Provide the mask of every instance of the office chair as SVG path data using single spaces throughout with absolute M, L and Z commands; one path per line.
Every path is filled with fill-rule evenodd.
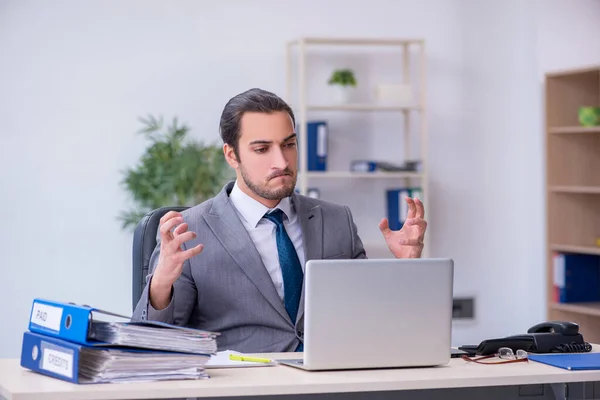
M 146 285 L 146 277 L 149 272 L 149 264 L 151 256 L 157 244 L 158 230 L 160 219 L 168 212 L 172 210 L 179 212 L 183 211 L 189 207 L 182 206 L 170 206 L 156 209 L 149 212 L 139 221 L 134 231 L 133 244 L 133 256 L 132 303 L 134 310 Z

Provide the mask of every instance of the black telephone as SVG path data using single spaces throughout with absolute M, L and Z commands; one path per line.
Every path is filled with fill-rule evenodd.
M 590 352 L 592 348 L 590 344 L 584 341 L 583 337 L 579 332 L 579 325 L 573 322 L 559 321 L 550 321 L 536 324 L 528 330 L 526 334 L 509 336 L 502 338 L 484 340 L 478 345 L 467 345 L 459 347 L 459 349 L 466 352 L 470 355 L 488 355 L 497 353 L 499 348 L 504 347 L 508 347 L 515 351 L 519 349 L 534 353 L 569 353 Z

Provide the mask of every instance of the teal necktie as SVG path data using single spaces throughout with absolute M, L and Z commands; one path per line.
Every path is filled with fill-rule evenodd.
M 265 214 L 265 217 L 271 221 L 276 225 L 276 240 L 280 266 L 282 272 L 284 287 L 284 301 L 285 307 L 293 323 L 295 324 L 297 316 L 302 289 L 303 275 L 301 264 L 294 246 L 285 229 L 283 222 L 283 210 L 277 209 L 272 212 Z

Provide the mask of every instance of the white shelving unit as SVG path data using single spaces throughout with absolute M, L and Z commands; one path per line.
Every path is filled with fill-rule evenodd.
M 309 112 L 340 112 L 357 113 L 382 112 L 399 114 L 399 135 L 402 135 L 402 149 L 403 159 L 399 161 L 419 159 L 421 163 L 419 172 L 385 172 L 361 173 L 348 171 L 307 171 L 307 146 L 300 146 L 300 163 L 298 178 L 298 186 L 300 193 L 305 194 L 310 187 L 309 181 L 328 179 L 375 179 L 398 180 L 399 187 L 418 186 L 422 189 L 422 200 L 427 208 L 429 195 L 427 167 L 427 139 L 425 82 L 425 42 L 420 39 L 405 39 L 333 38 L 308 37 L 288 42 L 286 52 L 286 100 L 295 108 L 299 129 L 299 143 L 307 143 L 307 123 L 311 118 Z M 403 84 L 412 86 L 416 104 L 383 105 L 375 103 L 321 104 L 308 104 L 307 93 L 310 82 L 307 72 L 307 57 L 311 48 L 316 46 L 355 48 L 359 50 L 365 46 L 387 47 L 401 52 L 402 63 L 397 67 Z M 419 119 L 417 136 L 419 143 L 420 154 L 411 154 L 411 137 L 414 133 L 411 129 L 411 119 L 416 114 Z M 417 61 L 416 76 L 411 75 L 411 60 L 414 56 L 418 57 Z M 298 97 L 292 98 L 293 84 L 297 84 L 295 91 Z M 297 65 L 292 64 L 293 54 L 297 59 Z M 424 247 L 426 254 L 428 245 Z M 297 72 L 293 74 L 294 66 Z M 329 152 L 335 152 L 330 147 Z M 323 81 L 316 84 L 323 85 Z

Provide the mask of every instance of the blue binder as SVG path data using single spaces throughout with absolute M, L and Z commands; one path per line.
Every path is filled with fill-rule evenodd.
M 29 325 L 29 331 L 48 336 L 59 338 L 76 343 L 89 346 L 104 346 L 112 344 L 94 339 L 94 322 L 102 322 L 113 321 L 135 325 L 140 325 L 182 330 L 200 331 L 190 328 L 168 324 L 156 321 L 138 321 L 132 322 L 130 318 L 122 315 L 106 311 L 86 305 L 79 305 L 72 303 L 55 302 L 43 299 L 34 299 L 31 311 Z M 215 334 L 210 332 L 206 334 Z
M 555 267 L 555 281 L 557 293 L 557 301 L 561 303 L 584 302 L 595 302 L 600 301 L 600 256 L 596 255 L 571 253 L 561 253 L 556 255 L 554 269 Z
M 88 361 L 96 359 L 104 352 L 117 352 L 123 354 L 143 353 L 153 355 L 157 358 L 148 358 L 144 363 L 154 363 L 161 362 L 162 356 L 167 355 L 180 357 L 180 360 L 193 360 L 199 362 L 209 360 L 208 356 L 202 355 L 175 353 L 153 350 L 120 348 L 115 346 L 102 348 L 75 343 L 53 337 L 26 331 L 23 335 L 20 364 L 23 368 L 52 377 L 78 384 L 101 383 L 113 381 L 109 379 L 95 376 L 96 381 L 91 381 L 89 376 L 82 376 L 82 351 L 87 350 Z M 155 378 L 168 378 L 168 373 L 175 368 L 164 365 L 163 375 Z M 128 372 L 134 378 L 139 372 L 131 368 Z M 202 371 L 198 376 L 204 376 Z
M 78 344 L 30 332 L 25 332 L 23 336 L 20 365 L 25 368 L 46 375 L 73 383 L 79 383 L 79 358 L 80 352 L 83 346 Z
M 124 321 L 129 321 L 128 317 L 123 316 L 94 308 L 89 306 L 70 303 L 64 303 L 51 301 L 43 299 L 34 299 L 31 310 L 29 325 L 29 331 L 64 339 L 72 342 L 87 345 L 99 345 L 103 343 L 92 339 L 92 331 L 95 314 L 99 314 L 124 319 Z
M 326 121 L 314 121 L 312 122 L 308 122 L 307 127 L 307 156 L 308 158 L 307 171 L 327 171 L 327 157 L 328 129 Z
M 600 370 L 600 353 L 569 353 L 547 354 L 532 354 L 534 353 L 528 355 L 529 360 L 535 361 L 559 368 L 573 371 L 580 370 Z

